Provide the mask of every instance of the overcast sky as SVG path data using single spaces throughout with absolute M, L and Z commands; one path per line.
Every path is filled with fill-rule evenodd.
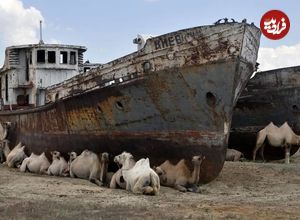
M 300 65 L 300 3 L 296 0 L 275 1 L 261 0 L 242 1 L 236 0 L 219 1 L 214 0 L 125 0 L 46 0 L 0 0 L 0 67 L 3 63 L 5 47 L 12 45 L 34 43 L 39 43 L 39 19 L 44 21 L 43 35 L 45 43 L 56 43 L 73 44 L 86 46 L 88 50 L 84 57 L 92 62 L 104 63 L 137 50 L 132 41 L 138 33 L 158 35 L 177 30 L 197 26 L 211 24 L 220 18 L 228 17 L 240 21 L 245 18 L 249 23 L 254 22 L 258 27 L 261 16 L 266 12 L 272 9 L 282 10 L 289 16 L 291 24 L 290 31 L 286 37 L 280 40 L 269 40 L 262 36 L 259 54 L 260 69 L 264 70 L 295 65 Z

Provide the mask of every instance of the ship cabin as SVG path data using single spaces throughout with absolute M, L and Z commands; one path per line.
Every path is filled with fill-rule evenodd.
M 81 46 L 54 44 L 31 44 L 27 45 L 13 46 L 6 48 L 4 65 L 0 70 L 0 104 L 1 110 L 7 110 L 24 109 L 45 105 L 45 89 L 49 86 L 59 83 L 72 77 L 82 72 L 84 67 L 83 62 L 83 54 L 86 50 L 86 47 Z

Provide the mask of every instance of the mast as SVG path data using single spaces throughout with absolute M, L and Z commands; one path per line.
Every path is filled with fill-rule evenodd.
M 44 44 L 42 37 L 42 20 L 40 20 L 40 39 L 39 44 Z

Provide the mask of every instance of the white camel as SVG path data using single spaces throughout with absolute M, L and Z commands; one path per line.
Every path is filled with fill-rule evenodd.
M 243 153 L 237 150 L 228 148 L 226 152 L 226 155 L 225 160 L 228 161 L 242 161 L 244 160 L 244 156 Z
M 19 144 L 14 147 L 13 150 L 11 150 L 7 156 L 6 161 L 8 167 L 19 167 L 23 160 L 27 157 L 24 151 L 25 150 L 25 146 L 23 144 L 23 147 L 21 142 L 19 142 Z
M 164 163 L 159 166 L 155 168 L 156 173 L 158 174 L 160 179 L 161 185 L 172 187 L 182 192 L 191 191 L 197 191 L 197 185 L 199 184 L 200 176 L 201 165 L 203 161 L 205 158 L 205 156 L 200 155 L 192 157 L 192 161 L 194 168 L 192 172 L 191 172 L 187 165 L 187 161 L 184 159 L 180 160 L 176 165 L 171 164 L 169 160 L 165 161 Z
M 74 159 L 74 158 L 70 159 L 70 160 L 74 160 L 70 163 L 70 175 L 72 178 L 76 177 L 84 179 L 88 179 L 90 181 L 100 186 L 102 186 L 107 173 L 107 165 L 104 163 L 108 163 L 108 153 L 102 153 L 100 161 L 98 157 L 94 152 L 88 150 L 84 150 L 81 154 Z M 75 152 L 71 152 L 70 154 L 73 158 L 77 154 L 72 154 Z
M 287 122 L 286 122 L 279 127 L 275 126 L 271 121 L 265 128 L 259 131 L 257 137 L 256 141 L 256 145 L 253 151 L 253 161 L 255 161 L 256 155 L 257 150 L 260 149 L 260 153 L 263 160 L 264 160 L 264 149 L 265 143 L 267 140 L 269 144 L 274 147 L 284 147 L 285 149 L 285 163 L 290 163 L 290 150 L 292 145 L 300 145 L 300 136 L 296 135 L 288 124 Z
M 115 173 L 114 173 L 111 179 L 109 187 L 114 189 L 120 187 L 118 188 L 126 189 L 126 183 L 124 179 L 122 174 L 122 170 L 124 170 L 131 169 L 135 164 L 136 163 L 132 155 L 133 154 L 131 154 L 127 152 L 123 152 L 123 153 L 114 157 L 114 162 L 121 166 L 123 166 Z
M 159 193 L 160 187 L 160 183 L 158 175 L 156 174 L 154 170 L 150 168 L 150 163 L 148 158 L 144 159 L 141 159 L 135 163 L 135 164 L 132 168 L 128 168 L 129 164 L 131 163 L 130 160 L 132 159 L 132 155 L 128 154 L 129 156 L 123 162 L 121 170 L 122 171 L 122 175 L 126 183 L 126 190 L 131 191 L 134 193 L 139 194 L 152 195 L 156 195 Z
M 24 159 L 20 168 L 21 173 L 22 172 L 26 172 L 28 170 L 29 172 L 41 174 L 47 174 L 47 171 L 50 165 L 50 163 L 46 156 L 45 155 L 44 151 L 42 154 L 38 155 L 31 153 L 30 157 L 28 157 Z
M 67 176 L 68 174 L 68 164 L 64 158 L 65 157 L 61 156 L 60 152 L 56 151 L 52 151 L 54 152 L 50 152 L 52 156 L 52 162 L 48 169 L 47 173 L 48 175 L 61 176 Z

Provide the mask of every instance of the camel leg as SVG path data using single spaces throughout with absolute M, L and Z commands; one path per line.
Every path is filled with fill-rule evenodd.
M 181 178 L 177 179 L 175 183 L 174 188 L 182 192 L 186 192 L 187 190 L 187 188 L 185 187 L 187 183 L 185 179 L 186 178 Z
M 97 184 L 99 186 L 103 186 L 103 184 L 100 180 L 100 175 L 101 174 L 97 175 L 98 173 L 98 169 L 94 164 L 94 166 L 91 171 L 90 173 L 89 180 L 90 181 L 93 183 Z
M 253 151 L 253 161 L 255 162 L 257 150 L 261 148 L 264 143 L 266 136 L 265 132 L 263 130 L 258 133 L 255 147 Z
M 190 187 L 186 189 L 190 192 L 197 192 L 199 188 L 196 184 L 194 184 Z
M 116 173 L 114 173 L 110 182 L 110 184 L 109 188 L 116 189 L 117 188 L 116 179 Z
M 4 154 L 2 149 L 0 149 L 0 163 L 3 163 L 4 161 Z
M 286 144 L 285 147 L 285 163 L 288 164 L 290 163 L 290 150 L 291 148 L 289 144 Z
M 260 149 L 260 155 L 262 159 L 263 162 L 265 162 L 264 155 L 264 150 L 265 144 L 262 144 L 261 148 Z
M 99 180 L 96 178 L 90 178 L 89 181 L 93 183 L 98 185 L 99 186 L 103 186 L 103 183 Z
M 71 169 L 70 169 L 69 173 L 71 178 L 75 178 L 75 176 Z
M 147 195 L 154 195 L 154 191 L 153 187 L 152 187 L 146 184 L 149 184 L 144 182 L 146 181 L 146 182 L 148 181 L 143 178 L 145 177 L 140 177 L 136 182 L 132 190 L 133 193 L 138 194 L 142 194 L 140 193 Z
M 20 171 L 22 172 L 26 172 L 27 166 L 28 162 L 29 164 L 29 159 L 25 158 L 27 159 L 24 159 L 20 167 Z
M 186 192 L 187 190 L 187 188 L 178 184 L 175 184 L 174 188 L 180 191 L 181 192 Z

